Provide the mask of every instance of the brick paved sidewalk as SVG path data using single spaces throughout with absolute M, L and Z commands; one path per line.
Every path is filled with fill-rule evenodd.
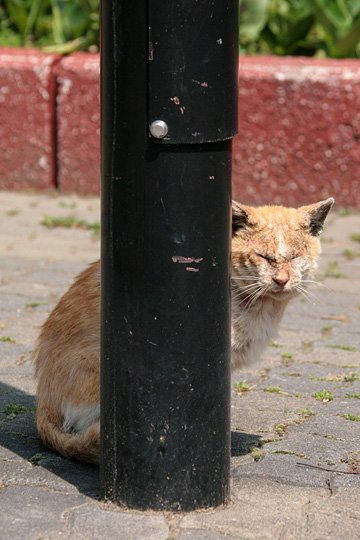
M 98 469 L 67 460 L 43 448 L 38 439 L 34 423 L 35 389 L 31 351 L 40 326 L 60 296 L 82 269 L 99 255 L 99 240 L 96 234 L 99 220 L 99 199 L 57 196 L 29 195 L 0 192 L 0 477 L 1 539 L 88 539 L 92 538 L 210 540 L 225 538 L 254 539 L 355 539 L 359 537 L 360 515 L 360 445 L 360 242 L 350 238 L 360 237 L 360 214 L 334 213 L 325 232 L 320 273 L 323 285 L 312 289 L 314 305 L 301 298 L 289 308 L 277 343 L 268 349 L 262 362 L 245 371 L 234 373 L 232 396 L 232 503 L 226 508 L 212 511 L 181 514 L 127 511 L 99 501 Z M 70 218 L 66 222 L 78 226 L 74 228 L 51 228 L 41 224 L 55 225 L 57 218 Z

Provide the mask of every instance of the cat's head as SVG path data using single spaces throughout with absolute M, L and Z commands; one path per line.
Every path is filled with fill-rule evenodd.
M 317 265 L 317 257 L 320 252 L 320 243 L 319 239 L 326 217 L 334 202 L 333 197 L 323 201 L 296 209 L 279 206 L 251 207 L 240 204 L 234 201 L 232 207 L 232 285 L 244 305 L 253 305 L 257 299 L 263 296 L 269 296 L 279 301 L 286 300 L 298 293 L 303 293 Z

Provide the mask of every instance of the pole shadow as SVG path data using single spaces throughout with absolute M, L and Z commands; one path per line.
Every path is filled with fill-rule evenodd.
M 257 447 L 261 446 L 261 436 L 253 434 L 249 434 L 244 432 L 232 431 L 231 434 L 231 457 L 236 457 L 245 455 L 250 453 L 251 448 L 255 446 Z

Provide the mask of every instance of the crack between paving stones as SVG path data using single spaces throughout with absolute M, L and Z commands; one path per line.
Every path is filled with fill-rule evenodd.
M 70 529 L 68 532 L 71 532 L 72 527 L 69 523 L 69 519 L 70 519 L 72 513 L 77 510 L 93 504 L 89 501 L 90 502 L 85 502 L 81 504 L 73 506 L 69 508 L 68 508 L 61 514 L 60 518 L 64 523 L 64 525 Z
M 332 497 L 338 490 L 338 488 L 334 486 L 335 476 L 334 474 L 331 474 L 325 481 L 326 486 L 330 493 L 330 497 Z
M 309 538 L 310 536 L 311 531 L 310 522 L 310 514 L 308 509 L 311 504 L 311 499 L 309 498 L 303 506 L 302 511 L 304 512 L 305 516 L 306 523 L 305 524 L 305 537 Z
M 166 514 L 165 512 L 164 517 L 168 527 L 169 532 L 168 535 L 167 540 L 175 540 L 179 531 L 179 524 L 182 519 L 183 519 L 184 515 L 184 514 L 179 515 L 171 514 Z
M 12 487 L 17 488 L 17 487 L 22 488 L 40 488 L 45 490 L 56 494 L 75 495 L 81 495 L 89 498 L 94 500 L 94 502 L 98 502 L 98 500 L 92 496 L 81 493 L 77 491 L 68 491 L 63 489 L 59 489 L 53 488 L 49 486 L 41 484 L 23 483 L 14 483 L 10 481 L 9 483 L 4 483 L 0 486 L 0 490 L 3 486 L 3 488 L 8 488 Z M 84 503 L 87 504 L 89 503 Z
M 325 483 L 326 487 L 330 493 L 330 497 L 331 497 L 336 493 L 337 489 L 338 488 L 334 487 L 334 475 L 330 475 L 326 480 Z

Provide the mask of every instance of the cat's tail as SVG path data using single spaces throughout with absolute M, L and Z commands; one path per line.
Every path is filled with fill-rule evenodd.
M 56 421 L 52 421 L 46 413 L 40 407 L 37 411 L 37 417 L 36 419 L 38 432 L 43 443 L 46 447 L 59 453 L 66 457 L 72 458 L 84 462 L 99 464 L 100 442 L 100 422 L 96 422 L 81 432 L 73 432 L 69 433 L 62 430 Z

